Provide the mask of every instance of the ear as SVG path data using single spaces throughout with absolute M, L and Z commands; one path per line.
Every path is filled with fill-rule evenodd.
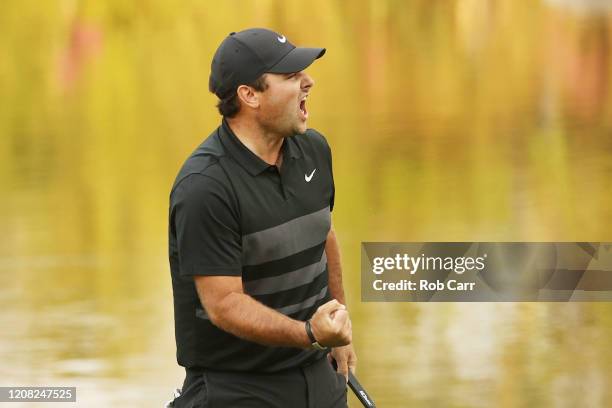
M 260 104 L 259 95 L 254 89 L 246 85 L 240 85 L 237 89 L 237 95 L 240 101 L 244 104 L 254 109 L 258 108 Z

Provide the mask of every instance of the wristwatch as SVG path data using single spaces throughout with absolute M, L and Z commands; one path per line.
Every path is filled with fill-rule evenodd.
M 327 347 L 320 345 L 313 334 L 310 320 L 305 321 L 305 329 L 311 343 L 312 348 L 318 350 L 322 351 L 326 351 Z

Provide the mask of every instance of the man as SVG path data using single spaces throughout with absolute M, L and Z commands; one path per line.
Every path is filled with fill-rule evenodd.
M 326 51 L 320 48 L 295 48 L 285 36 L 266 29 L 250 29 L 229 35 L 218 48 L 211 64 L 210 90 L 219 97 L 218 109 L 223 116 L 222 123 L 185 162 L 173 186 L 170 199 L 169 249 L 173 289 L 178 363 L 186 368 L 186 376 L 180 396 L 174 400 L 174 407 L 258 407 L 301 408 L 346 407 L 346 377 L 349 369 L 354 370 L 356 359 L 351 343 L 351 322 L 344 304 L 339 251 L 330 216 L 335 201 L 330 149 L 322 135 L 307 127 L 306 99 L 315 82 L 303 70 Z M 337 374 L 326 357 L 328 353 L 337 361 Z

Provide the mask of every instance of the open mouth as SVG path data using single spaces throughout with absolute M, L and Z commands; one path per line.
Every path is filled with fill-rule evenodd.
M 302 98 L 299 103 L 299 109 L 301 113 L 304 120 L 308 117 L 308 112 L 306 108 L 306 97 L 308 96 L 306 96 Z

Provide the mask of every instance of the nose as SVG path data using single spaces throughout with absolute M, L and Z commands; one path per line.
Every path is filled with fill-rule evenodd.
M 302 72 L 302 77 L 301 86 L 302 90 L 307 91 L 314 85 L 315 81 L 306 72 Z

